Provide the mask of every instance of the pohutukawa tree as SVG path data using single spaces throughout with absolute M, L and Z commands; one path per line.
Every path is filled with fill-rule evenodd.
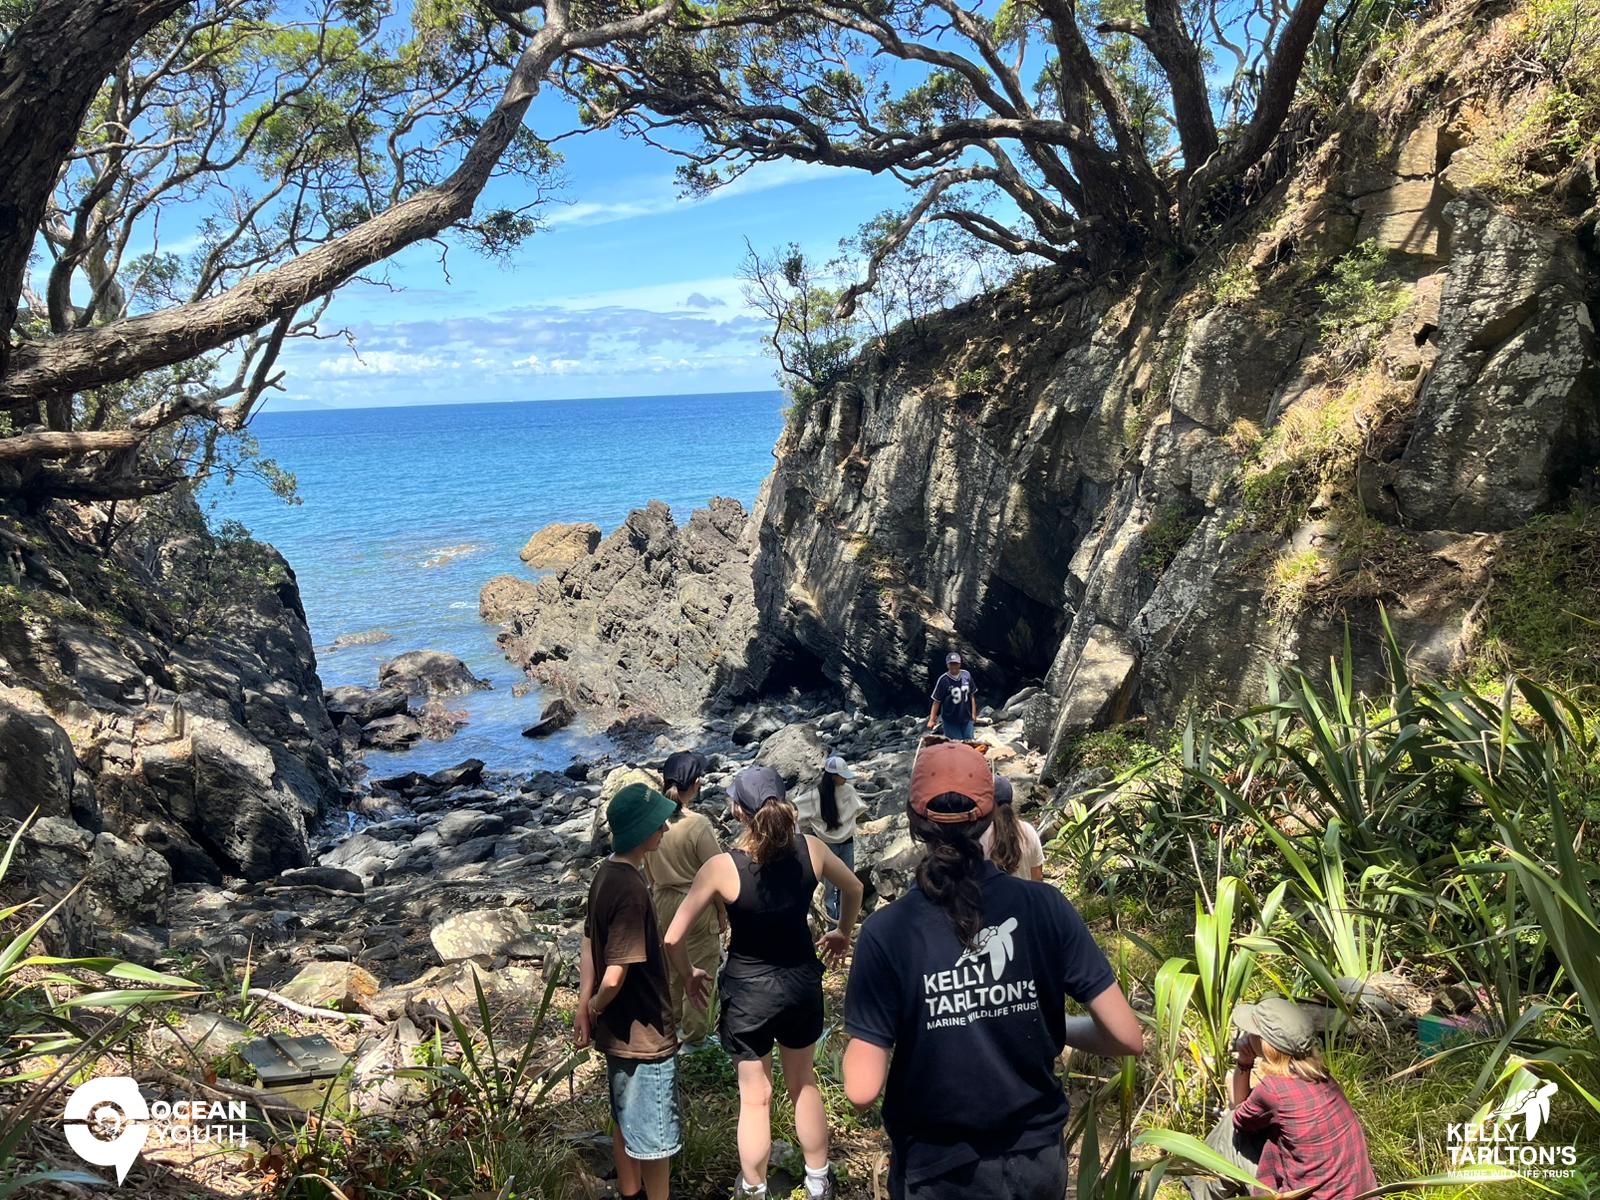
M 1006 252 L 1105 271 L 1146 253 L 1191 250 L 1198 231 L 1282 135 L 1327 0 L 1141 0 L 812 0 L 723 0 L 680 10 L 665 29 L 646 41 L 615 43 L 586 55 L 564 82 L 587 103 L 591 121 L 613 121 L 687 159 L 680 173 L 692 187 L 714 188 L 762 161 L 788 160 L 891 174 L 912 189 L 915 200 L 878 248 L 886 256 L 922 221 L 945 221 Z M 845 315 L 871 281 L 878 257 L 840 300 Z
M 335 289 L 409 244 L 450 235 L 502 252 L 532 232 L 557 156 L 522 121 L 543 80 L 565 56 L 644 34 L 667 19 L 675 0 L 286 0 L 0 0 L 0 496 L 118 500 L 164 491 L 212 464 L 219 434 L 240 430 L 281 375 L 277 359 L 289 338 L 319 335 L 318 320 Z M 474 213 L 482 189 L 499 173 L 530 180 L 516 208 Z

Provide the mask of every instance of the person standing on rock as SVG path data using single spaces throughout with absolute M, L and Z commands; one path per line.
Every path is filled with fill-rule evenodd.
M 666 794 L 678 807 L 658 848 L 646 859 L 646 869 L 654 884 L 654 905 L 659 928 L 666 931 L 670 926 L 700 868 L 723 850 L 709 818 L 689 808 L 701 791 L 701 779 L 707 766 L 704 756 L 694 751 L 680 751 L 669 756 L 662 769 Z M 721 964 L 721 933 L 727 930 L 727 917 L 719 903 L 703 912 L 687 936 L 687 949 L 692 966 L 711 973 Z M 713 1013 L 688 1002 L 683 981 L 674 973 L 670 977 L 672 1009 L 686 1051 L 704 1042 L 709 1033 Z
M 1140 1023 L 1079 914 L 1059 891 L 1007 876 L 984 860 L 979 842 L 995 812 L 994 778 L 982 753 L 955 740 L 923 748 L 913 767 L 907 811 L 911 835 L 927 848 L 913 888 L 869 918 L 862 929 L 847 989 L 844 1085 L 847 1097 L 862 1109 L 884 1094 L 883 1120 L 891 1143 L 889 1194 L 897 1200 L 1060 1200 L 1066 1194 L 1067 1164 L 1062 1137 L 1070 1108 L 1054 1066 L 1065 1045 L 1106 1056 L 1138 1055 L 1144 1047 Z M 1069 997 L 1088 1008 L 1089 1016 L 1066 1017 L 1063 1003 Z
M 1010 780 L 996 774 L 994 781 L 995 810 L 992 826 L 981 835 L 980 842 L 985 858 L 1005 873 L 1019 878 L 1042 882 L 1044 878 L 1044 855 L 1042 841 L 1034 825 L 1017 817 L 1013 806 L 1014 790 Z
M 681 1149 L 676 1072 L 677 1041 L 664 953 L 643 867 L 646 856 L 658 847 L 677 805 L 641 782 L 620 789 L 606 809 L 614 851 L 597 869 L 589 891 L 580 962 L 580 992 L 574 1022 L 575 1043 L 580 1049 L 593 1043 L 605 1056 L 611 1110 L 614 1119 L 613 1150 L 621 1196 L 668 1200 L 671 1158 Z
M 860 909 L 863 888 L 852 872 L 820 839 L 797 834 L 797 812 L 787 800 L 782 779 L 771 767 L 753 766 L 738 772 L 728 791 L 744 830 L 736 847 L 702 866 L 666 934 L 666 952 L 674 970 L 686 980 L 691 999 L 703 1007 L 709 1002 L 709 973 L 692 965 L 687 949 L 688 934 L 704 910 L 719 900 L 726 906 L 731 928 L 730 952 L 719 983 L 721 1043 L 735 1063 L 741 1103 L 737 1139 L 741 1167 L 735 1190 L 739 1197 L 765 1198 L 771 1141 L 772 1052 L 778 1047 L 805 1166 L 805 1187 L 810 1200 L 832 1197 L 826 1118 L 813 1066 L 814 1046 L 824 1028 L 822 965 L 812 944 L 808 917 L 819 878 L 837 885 L 843 896 L 840 922 L 820 938 L 819 947 L 835 965 L 843 960 Z
M 801 830 L 820 840 L 850 869 L 854 870 L 854 840 L 858 818 L 865 808 L 852 783 L 855 776 L 841 756 L 834 755 L 826 760 L 822 774 L 817 783 L 796 798 Z M 824 890 L 825 906 L 829 920 L 839 921 L 841 892 L 835 884 L 827 883 Z
M 937 720 L 942 726 L 943 735 L 950 740 L 969 741 L 973 739 L 977 708 L 972 676 L 962 667 L 960 654 L 952 650 L 946 656 L 946 671 L 938 677 L 932 695 L 932 704 L 927 721 L 927 728 L 932 731 Z

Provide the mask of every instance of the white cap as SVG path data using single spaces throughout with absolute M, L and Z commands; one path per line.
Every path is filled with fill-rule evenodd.
M 824 765 L 825 772 L 849 780 L 856 777 L 854 772 L 850 770 L 842 757 L 836 755 L 828 758 Z

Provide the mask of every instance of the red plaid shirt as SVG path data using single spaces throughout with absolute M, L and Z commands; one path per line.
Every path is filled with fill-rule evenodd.
M 1292 1077 L 1274 1076 L 1263 1079 L 1233 1113 L 1236 1130 L 1265 1134 L 1267 1140 L 1256 1172 L 1262 1186 L 1274 1192 L 1309 1188 L 1304 1200 L 1347 1200 L 1377 1186 L 1364 1133 L 1355 1113 L 1337 1082 L 1310 1082 Z

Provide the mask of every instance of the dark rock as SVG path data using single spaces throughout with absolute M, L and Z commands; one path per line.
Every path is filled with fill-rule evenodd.
M 470 758 L 450 768 L 444 768 L 427 776 L 428 783 L 440 789 L 461 786 L 475 786 L 481 783 L 485 763 L 475 758 Z
M 20 705 L 0 690 L 0 816 L 21 820 L 37 809 L 43 815 L 66 817 L 70 812 L 76 761 L 70 737 L 57 723 L 41 711 Z M 26 697 L 26 693 L 17 693 L 18 701 Z
M 505 826 L 504 817 L 472 809 L 455 810 L 446 815 L 436 828 L 440 842 L 446 845 L 456 845 L 485 835 L 498 834 Z
M 327 690 L 324 694 L 329 713 L 335 716 L 348 715 L 362 726 L 377 719 L 406 712 L 409 698 L 405 691 L 396 687 L 383 687 L 372 689 L 356 686 L 342 686 Z
M 407 795 L 435 790 L 429 777 L 416 771 L 412 771 L 397 775 L 387 777 L 373 781 L 373 786 L 382 790 Z
M 422 738 L 423 730 L 419 720 L 407 714 L 400 714 L 394 716 L 379 718 L 362 728 L 362 741 L 364 745 L 383 750 L 401 750 L 409 748 Z
M 575 718 L 576 714 L 572 704 L 563 697 L 557 696 L 544 707 L 538 722 L 522 731 L 524 737 L 535 738 L 545 736 L 567 726 Z
M 575 781 L 582 782 L 586 780 L 591 769 L 590 765 L 580 760 L 575 760 L 564 769 L 562 773 L 567 778 Z
M 332 866 L 314 865 L 283 871 L 274 882 L 279 886 L 313 886 L 335 891 L 358 895 L 365 891 L 365 886 L 360 876 L 352 871 Z
M 382 664 L 379 673 L 379 686 L 397 688 L 409 695 L 422 696 L 458 696 L 489 688 L 491 684 L 477 678 L 458 657 L 441 652 L 424 650 L 409 652 Z
M 172 871 L 166 860 L 152 849 L 124 841 L 109 833 L 100 833 L 94 840 L 90 855 L 88 886 L 91 896 L 103 900 L 112 914 L 138 922 L 163 922 L 172 890 Z
M 131 838 L 157 852 L 168 862 L 174 884 L 202 883 L 215 885 L 222 882 L 223 874 L 216 862 L 188 833 L 179 827 L 160 820 L 141 822 L 130 830 Z
M 450 710 L 438 697 L 427 701 L 417 718 L 424 737 L 433 741 L 441 741 L 450 738 L 468 723 L 469 715 L 465 710 Z

